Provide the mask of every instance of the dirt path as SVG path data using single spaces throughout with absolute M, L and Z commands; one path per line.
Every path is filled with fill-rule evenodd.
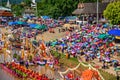
M 54 28 L 55 33 L 51 33 L 48 31 L 43 33 L 42 36 L 40 33 L 37 37 L 37 40 L 39 40 L 43 39 L 45 41 L 49 41 L 62 38 L 65 37 L 66 32 L 62 32 L 60 33 L 58 32 L 59 26 L 58 28 Z

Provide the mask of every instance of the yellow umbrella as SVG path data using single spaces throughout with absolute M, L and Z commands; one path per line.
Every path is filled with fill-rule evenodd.
M 115 36 L 116 39 L 120 39 L 120 36 Z

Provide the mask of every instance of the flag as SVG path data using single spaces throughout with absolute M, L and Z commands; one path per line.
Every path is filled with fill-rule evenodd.
M 36 1 L 34 0 L 32 0 L 31 7 L 36 7 Z

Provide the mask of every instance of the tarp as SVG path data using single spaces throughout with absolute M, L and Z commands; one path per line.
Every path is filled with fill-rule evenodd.
M 113 29 L 109 31 L 108 30 L 108 34 L 116 36 L 120 36 L 120 30 L 117 30 Z

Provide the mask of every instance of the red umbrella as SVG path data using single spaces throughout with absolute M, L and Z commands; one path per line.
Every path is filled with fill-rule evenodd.
M 70 79 L 73 79 L 74 77 L 72 73 L 68 73 L 67 77 Z

